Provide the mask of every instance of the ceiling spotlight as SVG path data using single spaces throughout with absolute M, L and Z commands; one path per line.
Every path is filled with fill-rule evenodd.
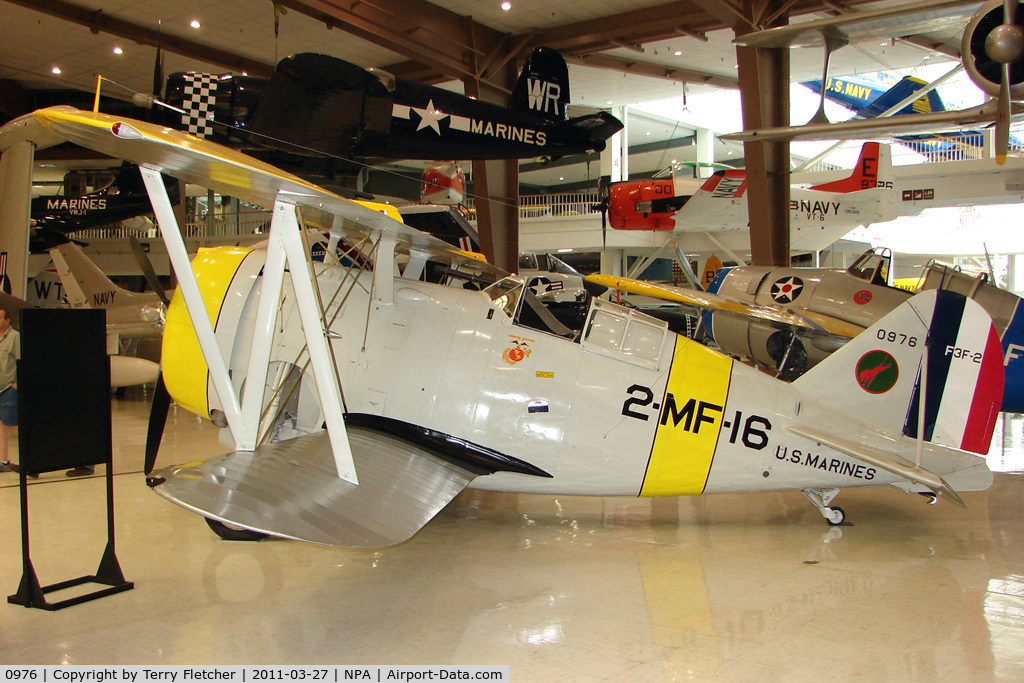
M 509 11 L 512 7 L 511 2 L 507 1 L 501 3 L 501 9 L 505 11 Z
M 62 74 L 62 70 L 57 66 L 53 66 L 55 67 L 52 67 L 51 72 L 56 75 Z
M 682 54 L 682 52 L 680 51 L 675 51 L 674 54 L 676 56 L 681 56 Z
M 610 100 L 605 103 L 608 105 L 612 105 L 613 103 L 614 102 Z
M 116 46 L 112 49 L 113 53 L 119 55 L 123 54 L 123 49 L 118 46 Z
M 564 177 L 559 177 L 559 181 L 564 181 Z
M 650 131 L 646 131 L 645 135 L 648 136 L 649 136 L 653 133 Z
M 192 28 L 197 29 L 201 27 L 201 26 L 200 22 L 196 19 L 192 19 L 194 20 L 191 20 L 190 25 Z

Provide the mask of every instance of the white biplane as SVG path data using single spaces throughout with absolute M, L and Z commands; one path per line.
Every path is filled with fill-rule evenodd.
M 465 487 L 529 493 L 614 496 L 674 496 L 721 492 L 802 490 L 831 525 L 843 522 L 844 512 L 829 505 L 841 487 L 886 485 L 964 504 L 958 492 L 985 490 L 993 480 L 984 460 L 1002 397 L 1001 347 L 990 318 L 977 303 L 950 292 L 927 292 L 912 298 L 790 385 L 669 331 L 666 324 L 633 310 L 594 298 L 581 330 L 564 326 L 516 276 L 496 276 L 480 290 L 480 263 L 423 233 L 234 151 L 141 121 L 51 107 L 12 121 L 1 134 L 46 141 L 67 140 L 140 165 L 179 284 L 167 314 L 163 354 L 166 386 L 178 404 L 227 427 L 235 447 L 229 454 L 152 473 L 149 482 L 160 495 L 211 520 L 260 533 L 344 547 L 379 547 L 406 541 Z M 191 267 L 160 174 L 274 208 L 267 249 L 202 249 Z M 313 264 L 302 241 L 302 222 L 315 215 L 318 224 L 331 226 L 332 240 L 364 255 Z M 459 275 L 470 265 L 478 275 Z

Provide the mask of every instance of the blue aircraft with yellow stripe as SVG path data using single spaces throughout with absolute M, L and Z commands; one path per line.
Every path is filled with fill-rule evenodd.
M 878 117 L 907 97 L 927 86 L 928 82 L 910 75 L 899 79 L 884 72 L 869 74 L 830 78 L 826 82 L 825 97 L 855 112 L 855 117 L 864 119 Z M 965 148 L 981 149 L 984 144 L 984 133 L 980 130 L 968 130 L 950 134 L 925 134 L 896 136 L 897 140 L 914 151 L 941 157 L 960 157 Z M 933 89 L 892 115 L 925 114 L 948 111 L 939 93 Z M 822 80 L 814 80 L 801 83 L 817 94 L 822 92 Z M 1019 138 L 1010 135 L 1010 145 L 1018 148 L 1023 144 Z
M 538 494 L 648 497 L 753 491 L 802 490 L 830 524 L 841 524 L 846 514 L 830 503 L 843 486 L 889 486 L 965 504 L 960 493 L 988 489 L 993 479 L 985 460 L 1002 395 L 1002 352 L 991 319 L 976 302 L 951 292 L 926 292 L 911 298 L 795 382 L 785 383 L 669 330 L 665 323 L 631 308 L 592 298 L 582 327 L 569 327 L 531 291 L 523 277 L 501 273 L 369 206 L 360 205 L 235 151 L 142 121 L 55 107 L 29 114 L 0 128 L 0 148 L 26 140 L 43 147 L 64 140 L 139 164 L 179 283 L 167 313 L 162 357 L 166 389 L 179 405 L 219 424 L 233 446 L 226 455 L 148 473 L 156 493 L 213 521 L 212 527 L 348 547 L 384 547 L 409 538 L 465 487 Z M 219 248 L 201 250 L 191 265 L 162 178 L 164 173 L 274 210 L 266 249 Z M 312 218 L 364 257 L 310 262 L 301 225 Z

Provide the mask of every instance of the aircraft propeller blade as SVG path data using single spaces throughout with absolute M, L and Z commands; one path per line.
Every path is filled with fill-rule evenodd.
M 159 297 L 165 305 L 169 305 L 170 301 L 146 253 L 138 240 L 135 236 L 130 236 L 129 239 L 135 259 L 150 287 Z
M 603 176 L 598 178 L 598 195 L 599 203 L 591 208 L 601 212 L 602 243 L 602 247 L 606 249 L 607 223 L 607 218 L 610 202 L 610 186 Z
M 153 470 L 165 426 L 170 404 L 171 398 L 165 386 L 161 373 L 158 377 L 154 392 L 147 432 L 145 455 L 144 474 L 148 477 Z
M 1010 110 L 1011 105 L 1010 90 L 1010 63 L 1002 64 L 1002 77 L 1000 86 L 995 135 L 995 150 L 997 164 L 1001 165 L 1005 163 L 1009 145 Z

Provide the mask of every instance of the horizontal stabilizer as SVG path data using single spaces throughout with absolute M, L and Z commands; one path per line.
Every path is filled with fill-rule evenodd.
M 426 449 L 396 437 L 352 425 L 347 431 L 360 481 L 358 487 L 338 478 L 327 431 L 262 446 L 254 452 L 235 452 L 196 463 L 168 468 L 152 476 L 165 480 L 155 485 L 155 491 L 170 501 L 209 518 L 275 536 L 333 546 L 356 548 L 376 548 L 398 544 L 412 537 L 476 477 L 475 473 L 434 456 Z
M 623 125 L 617 118 L 606 112 L 599 112 L 572 118 L 552 127 L 550 134 L 554 137 L 564 136 L 567 140 L 588 141 L 596 145 L 600 145 L 599 149 L 604 149 L 604 144 L 607 139 L 617 132 L 623 129 Z
M 795 434 L 815 441 L 869 464 L 926 487 L 938 496 L 948 498 L 960 507 L 966 507 L 966 503 L 961 498 L 942 477 L 897 455 L 859 442 L 839 437 L 805 425 L 791 424 L 786 429 Z

